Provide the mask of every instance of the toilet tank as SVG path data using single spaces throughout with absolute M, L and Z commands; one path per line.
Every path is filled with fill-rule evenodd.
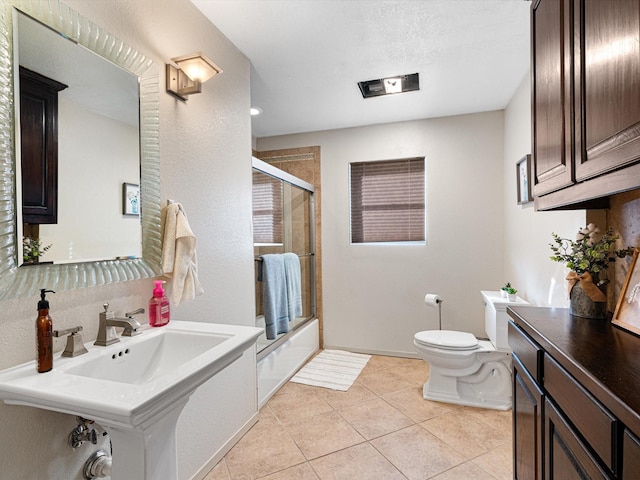
M 498 351 L 511 351 L 508 342 L 508 321 L 509 317 L 506 311 L 507 306 L 512 305 L 525 305 L 529 303 L 518 296 L 516 301 L 510 301 L 502 296 L 500 291 L 481 291 L 484 306 L 485 316 L 485 331 L 492 344 L 495 346 Z

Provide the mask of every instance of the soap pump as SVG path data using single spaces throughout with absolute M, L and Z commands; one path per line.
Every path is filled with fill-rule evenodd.
M 42 289 L 40 291 L 41 300 L 38 303 L 38 316 L 36 320 L 37 361 L 37 369 L 38 373 L 42 373 L 50 371 L 53 366 L 52 320 L 49 314 L 49 303 L 46 299 L 46 293 L 56 293 L 52 290 Z
M 159 280 L 155 282 L 155 287 L 153 291 L 153 295 L 149 302 L 149 325 L 153 327 L 158 327 L 166 325 L 170 320 L 170 304 L 163 288 L 164 281 Z

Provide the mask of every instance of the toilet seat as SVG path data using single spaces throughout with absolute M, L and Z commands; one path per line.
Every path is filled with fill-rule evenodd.
M 476 350 L 479 346 L 478 341 L 475 336 L 470 333 L 457 331 L 445 330 L 430 330 L 416 333 L 414 338 L 416 342 L 424 346 L 448 350 L 465 351 Z

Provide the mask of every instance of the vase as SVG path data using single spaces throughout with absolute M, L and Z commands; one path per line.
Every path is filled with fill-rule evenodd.
M 579 280 L 573 285 L 570 294 L 570 314 L 574 316 L 593 319 L 607 319 L 607 302 L 593 301 L 587 293 L 583 289 Z M 599 287 L 602 292 L 601 287 Z

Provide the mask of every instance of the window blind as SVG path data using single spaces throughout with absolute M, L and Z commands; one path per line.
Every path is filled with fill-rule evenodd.
M 279 180 L 259 172 L 253 172 L 253 186 L 252 193 L 253 215 L 253 229 L 254 243 L 279 244 L 283 243 L 283 189 L 282 182 Z
M 424 158 L 350 163 L 351 205 L 351 243 L 404 242 L 425 241 L 425 165 Z

